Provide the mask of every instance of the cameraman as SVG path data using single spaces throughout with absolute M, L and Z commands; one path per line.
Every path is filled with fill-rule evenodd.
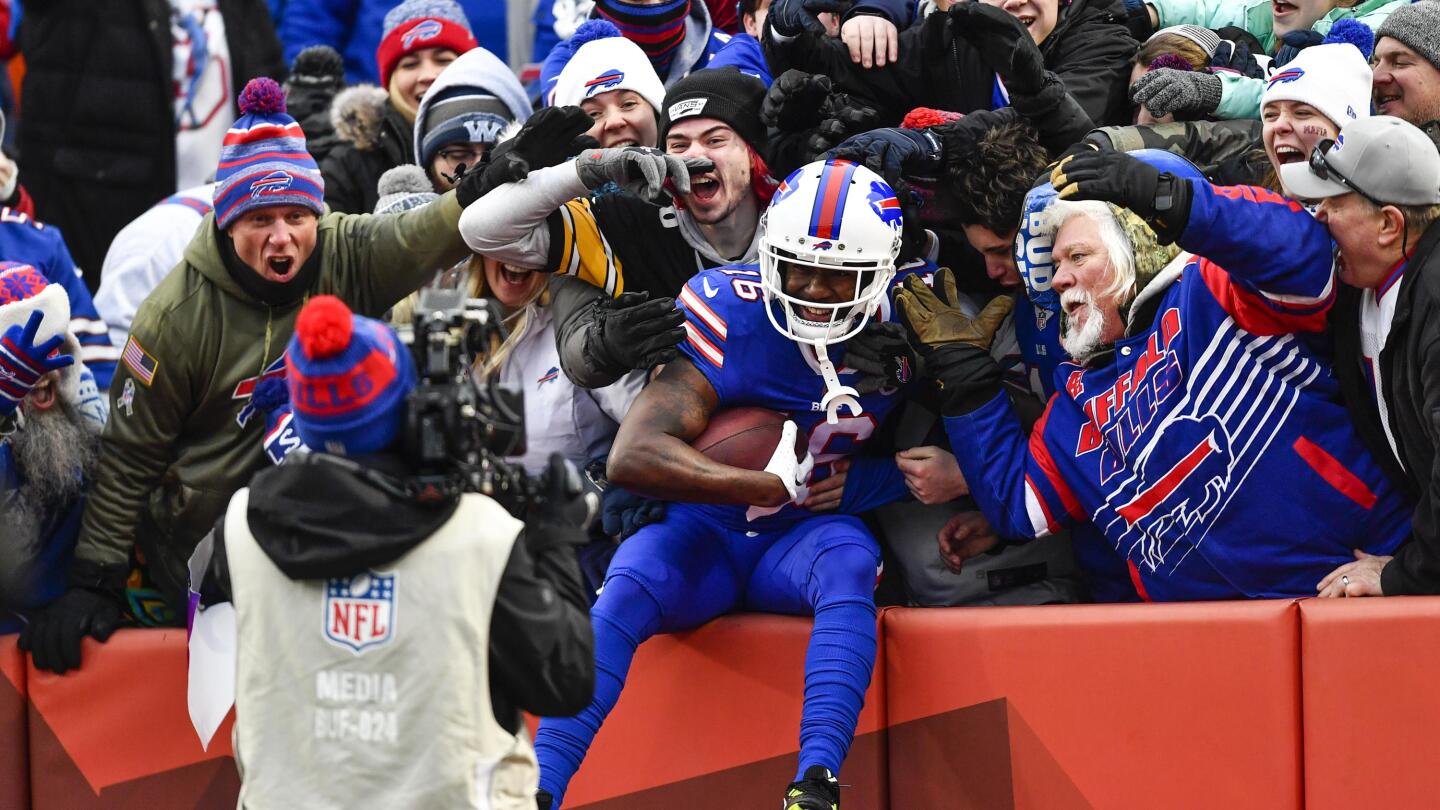
M 577 473 L 556 455 L 541 478 L 522 525 L 495 501 L 480 494 L 453 495 L 412 485 L 419 468 L 403 452 L 407 397 L 418 381 L 413 358 L 388 325 L 353 314 L 338 298 L 318 295 L 301 310 L 288 351 L 287 379 L 296 430 L 311 453 L 294 453 L 238 492 L 208 540 L 214 547 L 200 590 L 202 603 L 235 602 L 238 638 L 234 746 L 242 777 L 242 808 L 343 806 L 533 808 L 538 768 L 519 712 L 571 715 L 588 705 L 593 690 L 593 639 L 572 547 L 583 541 L 586 506 Z

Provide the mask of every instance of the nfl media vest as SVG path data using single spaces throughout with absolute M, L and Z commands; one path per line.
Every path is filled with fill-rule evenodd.
M 248 488 L 233 496 L 224 527 L 239 638 L 234 749 L 242 780 L 240 808 L 344 808 L 373 805 L 396 808 L 533 808 L 539 772 L 525 726 L 512 736 L 494 719 L 489 688 L 489 632 L 495 596 L 521 523 L 484 495 L 465 494 L 453 516 L 440 530 L 394 562 L 348 578 L 298 581 L 287 578 L 257 544 L 247 522 Z

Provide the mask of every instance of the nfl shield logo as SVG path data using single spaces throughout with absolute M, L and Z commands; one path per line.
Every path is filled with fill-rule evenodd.
M 386 643 L 392 639 L 396 616 L 396 575 L 366 571 L 351 577 L 331 578 L 326 581 L 326 594 L 324 602 L 323 631 L 326 639 L 335 645 L 345 647 L 358 654 L 370 647 Z

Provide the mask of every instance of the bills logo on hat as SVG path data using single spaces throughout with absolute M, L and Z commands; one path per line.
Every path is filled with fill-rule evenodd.
M 868 197 L 869 203 L 882 221 L 893 228 L 897 228 L 901 225 L 902 213 L 901 204 L 892 191 L 885 185 L 878 182 L 873 182 Z
M 386 643 L 394 637 L 396 614 L 395 596 L 397 575 L 366 571 L 351 577 L 326 579 L 323 622 L 323 635 L 327 641 L 358 654 L 371 647 Z
M 1301 68 L 1296 67 L 1287 69 L 1273 75 L 1270 79 L 1267 87 L 1273 87 L 1278 84 L 1293 82 L 1301 78 L 1305 75 L 1305 71 Z
M 271 194 L 281 192 L 290 188 L 294 181 L 294 177 L 288 172 L 281 170 L 276 170 L 251 183 L 251 200 L 256 199 L 263 194 Z
M 616 86 L 624 81 L 625 74 L 617 69 L 610 69 L 585 84 L 584 98 L 589 98 Z
M 432 39 L 440 35 L 443 30 L 442 23 L 436 20 L 430 19 L 422 21 L 410 29 L 402 36 L 401 45 L 403 50 L 408 51 L 414 43 Z

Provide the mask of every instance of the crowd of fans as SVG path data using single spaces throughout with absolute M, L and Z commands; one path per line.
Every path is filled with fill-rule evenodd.
M 1424 0 L 540 0 L 533 70 L 523 79 L 476 36 L 498 26 L 491 3 L 436 0 L 351 4 L 238 0 L 35 1 L 10 9 L 25 69 L 0 170 L 0 621 L 49 669 L 79 666 L 78 639 L 123 625 L 184 622 L 188 556 L 249 478 L 299 446 L 285 392 L 286 348 L 305 300 L 335 294 L 357 314 L 407 324 L 422 286 L 456 287 L 499 304 L 510 334 L 473 372 L 523 390 L 530 446 L 519 462 L 537 474 L 555 451 L 589 471 L 605 502 L 582 565 L 594 591 L 619 543 L 666 514 L 666 504 L 606 481 L 606 455 L 632 404 L 683 342 L 700 340 L 675 303 L 697 271 L 765 261 L 766 207 L 794 189 L 786 178 L 816 160 L 853 160 L 883 177 L 901 203 L 900 265 L 913 271 L 892 293 L 902 322 L 874 322 L 848 343 L 839 374 L 860 392 L 900 386 L 906 398 L 855 455 L 819 465 L 796 503 L 809 511 L 860 513 L 885 548 L 879 600 L 920 606 L 1440 593 L 1440 477 L 1435 477 L 1440 370 L 1440 1 Z

